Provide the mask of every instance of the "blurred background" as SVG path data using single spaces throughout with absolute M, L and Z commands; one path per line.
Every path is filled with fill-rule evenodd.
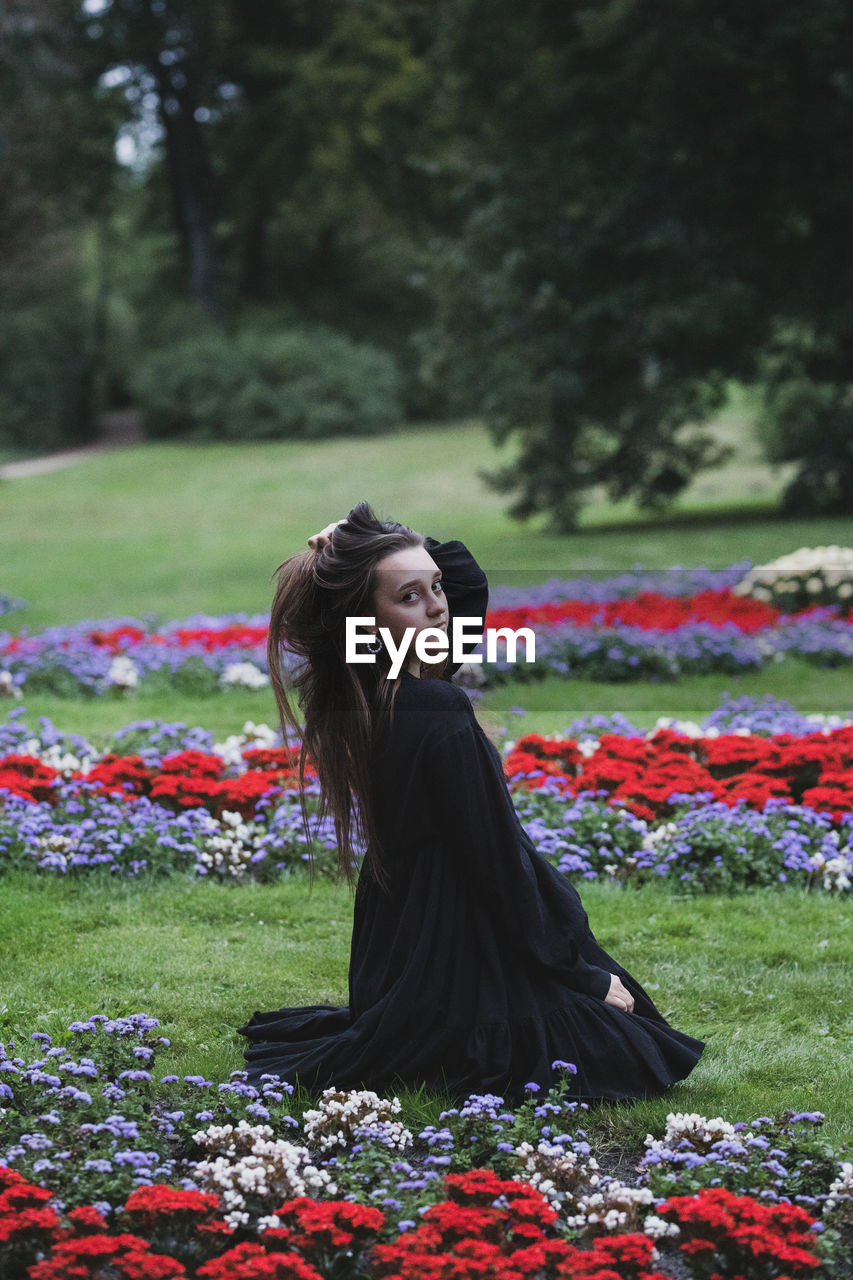
M 843 0 L 755 0 L 750 5 L 527 0 L 73 0 L 9 0 L 0 7 L 0 527 L 8 553 L 1 586 L 31 598 L 31 567 L 9 549 L 41 539 L 43 590 L 56 599 L 86 538 L 113 539 L 113 562 L 85 544 L 90 576 L 56 618 L 116 608 L 151 608 L 167 586 L 166 562 L 184 557 L 173 586 L 191 607 L 260 607 L 272 560 L 364 496 L 417 525 L 450 517 L 496 571 L 674 563 L 692 519 L 690 561 L 720 564 L 848 538 L 853 500 L 853 180 L 847 147 L 853 132 L 853 6 Z M 42 454 L 120 443 L 132 445 L 123 463 L 112 453 L 21 494 L 19 464 Z M 122 538 L 136 564 L 122 579 Z

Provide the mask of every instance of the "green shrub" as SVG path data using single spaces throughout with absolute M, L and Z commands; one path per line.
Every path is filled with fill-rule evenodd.
M 180 342 L 150 353 L 133 376 L 132 385 L 152 436 L 183 436 L 198 439 L 233 439 L 318 438 L 336 435 L 364 435 L 390 428 L 401 419 L 400 378 L 392 358 L 385 352 L 353 341 L 326 328 L 295 327 L 273 333 L 246 328 L 232 338 L 217 330 L 204 330 Z
M 91 437 L 90 371 L 86 327 L 81 298 L 74 280 L 56 276 L 54 294 L 42 297 L 34 286 L 29 296 L 7 296 L 0 317 L 0 446 L 45 451 L 80 444 Z M 0 291 L 5 291 L 6 280 L 1 280 Z

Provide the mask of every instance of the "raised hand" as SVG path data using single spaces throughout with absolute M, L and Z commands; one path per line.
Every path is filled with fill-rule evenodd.
M 308 538 L 308 545 L 311 550 L 318 551 L 328 544 L 333 531 L 337 526 L 346 522 L 344 518 L 331 523 L 318 533 Z

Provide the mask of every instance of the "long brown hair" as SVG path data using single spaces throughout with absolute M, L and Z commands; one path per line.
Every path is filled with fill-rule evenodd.
M 300 794 L 306 837 L 310 828 L 304 788 L 306 760 L 310 757 L 320 779 L 320 817 L 332 815 L 337 842 L 339 870 L 352 882 L 357 842 L 364 847 L 366 864 L 381 878 L 378 846 L 373 820 L 368 767 L 371 741 L 377 720 L 391 712 L 396 682 L 385 679 L 389 661 L 383 648 L 375 664 L 350 664 L 345 661 L 345 619 L 350 616 L 371 616 L 376 567 L 381 559 L 404 548 L 425 545 L 424 536 L 397 522 L 379 520 L 366 502 L 357 503 L 319 551 L 308 550 L 290 557 L 279 567 L 268 636 L 269 670 L 285 740 L 290 727 L 302 739 L 299 760 Z M 287 694 L 294 690 L 305 722 L 301 724 Z

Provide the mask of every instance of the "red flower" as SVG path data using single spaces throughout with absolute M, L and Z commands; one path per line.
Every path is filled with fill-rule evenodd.
M 213 813 L 225 795 L 222 782 L 207 777 L 184 777 L 176 775 L 165 775 L 154 779 L 151 788 L 151 799 L 167 808 L 178 810 L 189 808 L 209 808 Z
M 819 812 L 830 813 L 834 822 L 841 822 L 845 816 L 853 812 L 853 788 L 834 786 L 821 785 L 816 787 L 810 788 L 803 792 L 802 803 L 806 806 Z
M 723 735 L 715 739 L 707 738 L 701 740 L 701 751 L 710 774 L 715 778 L 725 778 L 760 764 L 767 760 L 773 753 L 773 746 L 767 739 L 757 736 Z
M 296 1253 L 269 1252 L 260 1244 L 248 1242 L 238 1245 L 220 1257 L 199 1267 L 196 1273 L 200 1280 L 322 1280 L 320 1273 Z
M 93 1206 L 87 1205 L 74 1208 L 67 1212 L 65 1216 L 72 1227 L 75 1235 L 80 1236 L 106 1231 L 108 1226 L 106 1218 Z
M 184 1266 L 173 1258 L 151 1252 L 147 1242 L 130 1234 L 116 1235 L 94 1234 L 61 1242 L 55 1246 L 46 1258 L 30 1266 L 28 1276 L 33 1280 L 108 1280 L 163 1280 L 186 1276 Z
M 693 596 L 670 597 L 653 592 L 644 592 L 634 599 L 617 600 L 606 602 L 558 601 L 538 606 L 524 606 L 488 611 L 485 621 L 486 628 L 507 627 L 515 629 L 525 625 L 546 627 L 568 623 L 580 626 L 612 627 L 618 623 L 645 629 L 672 630 L 689 622 L 707 622 L 717 626 L 733 624 L 743 632 L 752 633 L 775 623 L 780 616 L 778 610 L 748 597 L 735 596 L 730 590 L 700 592 Z
M 738 1196 L 721 1188 L 706 1188 L 691 1196 L 672 1197 L 657 1210 L 660 1216 L 677 1222 L 680 1229 L 679 1247 L 685 1255 L 702 1257 L 703 1275 L 709 1266 L 729 1274 L 749 1275 L 752 1280 L 776 1280 L 783 1273 L 792 1278 L 809 1276 L 822 1265 L 814 1250 L 815 1238 L 811 1231 L 813 1220 L 801 1207 L 790 1204 L 765 1204 L 749 1196 Z
M 152 777 L 152 771 L 140 756 L 135 755 L 120 757 L 108 752 L 90 771 L 85 780 L 90 783 L 100 783 L 104 791 L 125 793 L 129 788 L 135 795 L 143 795 L 149 793 Z
M 265 748 L 252 748 L 243 752 L 242 758 L 250 769 L 259 770 L 268 770 L 276 772 L 290 772 L 298 767 L 300 748 L 295 747 Z
M 351 1244 L 360 1247 L 381 1229 L 385 1220 L 383 1214 L 375 1208 L 343 1201 L 316 1201 L 308 1197 L 299 1197 L 285 1202 L 275 1213 L 286 1230 L 288 1243 L 307 1253 L 348 1248 Z
M 180 628 L 170 632 L 164 639 L 176 639 L 181 647 L 188 647 L 199 643 L 207 652 L 230 646 L 248 649 L 266 645 L 267 627 L 254 627 L 243 624 L 232 624 L 217 628 Z
M 515 747 L 516 752 L 528 753 L 542 760 L 551 760 L 563 766 L 563 771 L 569 774 L 573 773 L 578 765 L 583 761 L 583 756 L 574 739 L 547 739 L 537 734 L 528 734 L 519 739 Z
M 96 630 L 89 633 L 89 638 L 93 645 L 109 649 L 112 653 L 117 654 L 143 642 L 145 638 L 145 632 L 137 627 L 126 625 L 108 631 Z
M 10 755 L 0 760 L 0 789 L 6 788 L 14 794 L 35 801 L 54 801 L 59 772 L 33 756 Z
M 53 1209 L 28 1207 L 6 1212 L 0 1204 L 0 1249 L 4 1246 L 23 1243 L 29 1243 L 34 1240 L 54 1239 L 57 1235 L 60 1227 L 59 1217 Z
M 220 756 L 206 753 L 196 750 L 186 750 L 167 757 L 163 759 L 160 768 L 163 773 L 192 775 L 193 777 L 220 778 L 224 770 L 224 762 Z
M 219 1199 L 216 1195 L 189 1189 L 177 1189 L 161 1183 L 148 1186 L 141 1186 L 132 1192 L 124 1207 L 124 1213 L 133 1220 L 137 1229 L 148 1228 L 169 1219 L 191 1224 L 209 1217 L 219 1209 Z

